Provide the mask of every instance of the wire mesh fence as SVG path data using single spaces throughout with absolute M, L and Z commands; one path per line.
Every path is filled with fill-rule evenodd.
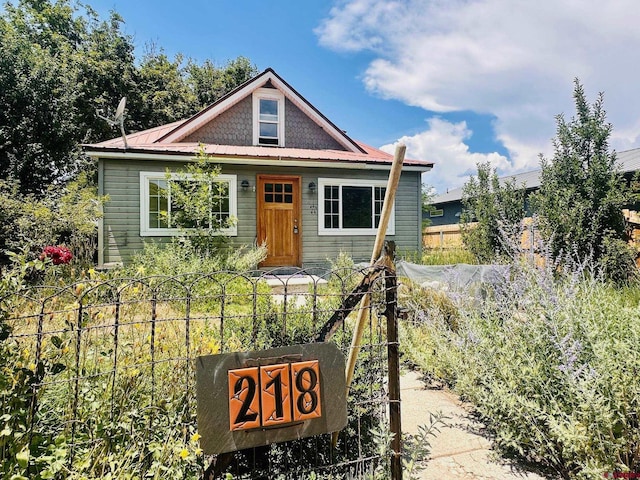
M 279 275 L 275 272 L 222 272 L 178 276 L 95 280 L 91 279 L 60 288 L 49 286 L 28 288 L 0 299 L 6 330 L 3 341 L 2 429 L 0 439 L 3 478 L 47 478 L 223 478 L 230 473 L 235 478 L 362 478 L 388 466 L 379 432 L 389 432 L 388 349 L 385 315 L 395 308 L 395 288 L 390 296 L 388 286 L 396 283 L 389 270 L 372 276 L 370 269 L 343 268 L 318 276 L 301 271 L 291 275 Z M 371 295 L 367 325 L 348 402 L 348 424 L 333 447 L 330 434 L 246 450 L 220 458 L 204 455 L 199 447 L 196 414 L 194 361 L 198 356 L 238 351 L 257 350 L 316 341 L 327 321 L 338 321 L 331 340 L 347 355 L 351 345 L 352 323 L 346 315 L 344 302 L 368 273 L 371 280 L 366 286 Z

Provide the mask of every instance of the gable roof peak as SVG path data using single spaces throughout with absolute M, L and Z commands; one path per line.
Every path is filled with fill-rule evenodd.
M 317 124 L 346 149 L 355 153 L 365 153 L 358 143 L 349 137 L 346 132 L 335 125 L 315 107 L 292 87 L 270 67 L 239 86 L 215 102 L 188 119 L 182 122 L 174 128 L 156 140 L 156 143 L 175 143 L 179 142 L 243 99 L 250 95 L 259 88 L 273 88 L 278 90 L 289 100 L 300 109 L 313 121 Z

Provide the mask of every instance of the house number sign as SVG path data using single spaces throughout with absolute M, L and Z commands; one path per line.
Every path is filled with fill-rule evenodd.
M 230 370 L 228 373 L 230 430 L 245 430 L 253 428 L 281 425 L 304 420 L 321 417 L 320 369 L 318 361 L 306 361 Z
M 240 352 L 199 357 L 196 362 L 198 431 L 201 435 L 200 445 L 205 453 L 215 454 L 301 438 L 341 430 L 347 425 L 344 366 L 344 355 L 333 343 L 316 343 L 254 352 Z

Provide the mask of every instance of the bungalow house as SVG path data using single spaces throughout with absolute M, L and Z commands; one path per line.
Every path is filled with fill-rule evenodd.
M 438 248 L 457 247 L 461 245 L 460 226 L 460 217 L 463 209 L 462 200 L 462 188 L 455 188 L 435 197 L 432 202 L 432 209 L 424 214 L 424 218 L 430 220 L 430 225 L 424 229 L 424 246 L 430 248 Z M 621 172 L 629 182 L 640 169 L 640 148 L 615 153 Z M 541 170 L 537 170 L 501 177 L 500 182 L 514 181 L 516 186 L 526 188 L 527 195 L 539 189 L 541 180 Z M 640 219 L 635 211 L 624 210 L 627 220 L 634 225 L 640 223 Z M 636 209 L 638 206 L 629 206 Z
M 320 266 L 343 250 L 359 261 L 369 259 L 372 250 L 393 156 L 354 140 L 334 124 L 271 69 L 267 69 L 189 119 L 131 134 L 103 142 L 85 146 L 86 152 L 98 162 L 100 195 L 109 195 L 99 227 L 99 265 L 104 266 L 127 262 L 148 241 L 164 241 L 181 232 L 171 221 L 171 182 L 167 180 L 166 171 L 174 172 L 193 160 L 200 147 L 222 170 L 216 181 L 222 182 L 224 197 L 213 214 L 220 218 L 236 218 L 236 223 L 221 232 L 237 244 L 267 244 L 268 255 L 262 266 Z M 401 249 L 415 251 L 421 248 L 421 174 L 431 169 L 433 164 L 426 161 L 405 159 L 387 236 Z

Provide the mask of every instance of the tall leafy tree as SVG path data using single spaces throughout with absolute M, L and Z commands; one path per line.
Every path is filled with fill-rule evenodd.
M 182 55 L 178 55 L 171 61 L 162 50 L 157 51 L 155 46 L 152 46 L 143 58 L 139 71 L 138 81 L 144 107 L 139 113 L 144 124 L 150 126 L 155 126 L 186 118 L 197 111 L 195 96 L 187 84 L 185 69 Z
M 230 61 L 222 68 L 218 67 L 210 60 L 206 60 L 200 65 L 191 59 L 187 64 L 186 71 L 188 77 L 188 81 L 196 97 L 198 107 L 202 108 L 216 101 L 237 86 L 243 83 L 254 76 L 258 73 L 256 67 L 245 57 L 242 56 Z
M 492 262 L 511 253 L 514 242 L 516 246 L 520 240 L 520 225 L 525 215 L 525 186 L 518 186 L 513 179 L 500 183 L 496 170 L 491 168 L 489 162 L 477 164 L 477 175 L 473 177 L 463 186 L 461 224 L 463 244 L 472 252 L 479 262 L 484 263 Z
M 201 65 L 180 55 L 171 60 L 161 50 L 148 52 L 139 64 L 135 60 L 133 39 L 122 32 L 123 19 L 114 11 L 103 20 L 88 6 L 72 0 L 18 0 L 6 3 L 0 17 L 0 177 L 19 182 L 19 192 L 43 196 L 51 184 L 60 184 L 73 177 L 87 165 L 78 144 L 105 140 L 119 134 L 96 114 L 97 110 L 107 117 L 112 116 L 121 97 L 127 96 L 126 128 L 129 133 L 188 117 L 256 74 L 258 70 L 243 56 L 219 68 L 207 60 Z
M 0 176 L 21 182 L 19 191 L 43 195 L 51 184 L 62 182 L 76 174 L 81 164 L 80 142 L 99 140 L 111 135 L 96 114 L 96 109 L 108 104 L 117 104 L 117 99 L 131 88 L 134 69 L 133 45 L 131 39 L 119 31 L 121 19 L 113 13 L 108 21 L 100 21 L 92 10 L 63 0 L 53 2 L 45 0 L 21 0 L 15 4 L 6 2 L 0 24 Z
M 568 121 L 561 114 L 556 117 L 557 131 L 553 142 L 554 154 L 552 159 L 541 157 L 542 178 L 539 191 L 535 194 L 533 204 L 538 214 L 541 232 L 548 243 L 553 257 L 573 256 L 580 260 L 591 258 L 607 268 L 618 263 L 614 269 L 630 265 L 630 253 L 624 242 L 626 231 L 622 208 L 631 199 L 616 161 L 616 153 L 610 150 L 608 141 L 613 127 L 606 120 L 606 113 L 603 107 L 603 93 L 599 94 L 595 102 L 591 104 L 587 101 L 583 86 L 576 78 L 573 95 L 577 114 Z
M 74 123 L 72 114 L 77 96 L 74 86 L 75 74 L 73 67 L 57 59 L 70 53 L 77 34 L 78 25 L 65 17 L 66 11 L 46 9 L 36 12 L 31 6 L 31 2 L 22 2 L 16 7 L 10 4 L 5 5 L 6 15 L 0 19 L 0 177 L 18 179 L 26 191 L 38 191 L 40 185 L 49 185 L 54 177 L 68 172 L 68 155 L 75 148 L 78 128 Z
M 142 103 L 138 81 L 138 68 L 135 61 L 133 41 L 131 37 L 122 33 L 121 28 L 125 21 L 115 12 L 111 12 L 107 20 L 100 20 L 88 6 L 86 20 L 87 30 L 79 49 L 77 85 L 81 93 L 76 102 L 76 122 L 83 127 L 81 141 L 86 142 L 101 141 L 114 136 L 114 130 L 109 124 L 96 115 L 97 110 L 108 116 L 112 116 L 119 101 L 123 96 L 127 97 L 127 111 L 135 112 L 141 109 Z M 128 115 L 128 127 L 136 131 L 144 125 L 135 122 L 135 117 Z

